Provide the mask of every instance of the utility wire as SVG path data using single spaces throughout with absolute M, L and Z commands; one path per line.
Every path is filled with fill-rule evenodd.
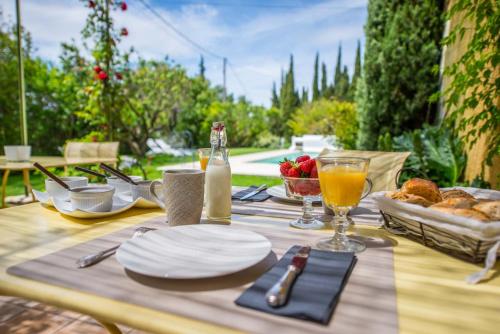
M 228 64 L 231 71 L 239 84 L 243 90 L 245 95 L 248 95 L 247 90 L 245 86 L 242 81 L 237 74 L 237 73 L 234 68 L 231 62 L 228 61 Z
M 167 20 L 153 8 L 146 2 L 143 0 L 137 0 L 137 1 L 141 2 L 144 7 L 145 7 L 156 17 L 171 29 L 186 41 L 192 45 L 196 48 L 211 56 L 216 58 L 223 59 L 224 57 L 215 53 L 199 44 L 190 38 L 177 28 L 170 22 Z
M 170 22 L 167 20 L 159 13 L 147 3 L 143 0 L 137 0 L 156 17 L 163 23 L 167 26 L 186 41 L 196 48 L 207 54 L 211 55 L 213 57 L 218 58 L 224 60 L 226 57 L 219 55 L 216 53 L 211 51 L 199 44 L 183 33 Z M 247 96 L 247 90 L 241 79 L 239 77 L 231 62 L 227 59 L 227 63 L 233 75 L 244 92 Z

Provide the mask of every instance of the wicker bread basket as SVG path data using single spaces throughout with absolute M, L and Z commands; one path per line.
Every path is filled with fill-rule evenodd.
M 384 222 L 384 226 L 389 232 L 403 236 L 427 246 L 464 260 L 475 263 L 483 261 L 486 257 L 488 250 L 494 246 L 500 239 L 500 221 L 486 223 L 462 217 L 446 214 L 430 209 L 402 202 L 385 197 L 385 192 L 379 192 L 372 195 L 379 206 Z M 500 199 L 500 192 L 496 191 L 473 188 L 459 188 L 481 198 Z

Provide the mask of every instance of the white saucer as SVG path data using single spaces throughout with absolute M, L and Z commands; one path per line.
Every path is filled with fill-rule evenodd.
M 100 218 L 109 216 L 117 214 L 125 211 L 133 207 L 137 202 L 131 202 L 125 201 L 116 196 L 113 196 L 113 202 L 111 211 L 105 212 L 99 212 L 85 211 L 73 208 L 71 202 L 63 200 L 59 198 L 53 198 L 52 200 L 55 208 L 61 213 L 72 217 L 79 218 Z
M 265 237 L 257 233 L 228 226 L 205 224 L 197 224 L 166 228 L 161 230 L 149 232 L 140 237 L 131 239 L 123 243 L 117 251 L 116 258 L 121 265 L 134 272 L 153 277 L 177 279 L 194 279 L 214 277 L 230 274 L 246 269 L 258 263 L 265 258 L 271 252 L 271 242 Z

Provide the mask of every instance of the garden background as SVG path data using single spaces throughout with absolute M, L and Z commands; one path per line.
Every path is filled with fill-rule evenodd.
M 499 24 L 498 3 L 494 1 L 415 1 L 371 0 L 368 5 L 368 17 L 365 27 L 365 45 L 358 44 L 353 75 L 350 77 L 339 45 L 334 73 L 327 73 L 328 64 L 317 53 L 310 87 L 296 87 L 294 75 L 294 57 L 290 54 L 289 65 L 270 91 L 271 108 L 253 104 L 243 96 L 234 96 L 206 79 L 204 59 L 201 55 L 197 75 L 188 75 L 186 69 L 167 56 L 162 60 L 141 59 L 133 64 L 130 59 L 135 50 L 120 51 L 119 44 L 135 27 L 116 27 L 112 17 L 127 9 L 126 1 L 80 1 L 88 10 L 87 21 L 81 32 L 82 43 L 63 43 L 59 63 L 55 65 L 34 55 L 29 31 L 23 31 L 27 112 L 29 141 L 35 155 L 59 155 L 65 142 L 70 140 L 87 141 L 119 140 L 121 153 L 133 156 L 150 178 L 158 176 L 156 166 L 180 161 L 168 156 L 160 156 L 148 161 L 146 139 L 151 138 L 167 138 L 169 142 L 189 148 L 207 147 L 211 123 L 218 119 L 226 122 L 230 147 L 247 147 L 254 151 L 286 146 L 292 135 L 314 134 L 335 135 L 344 149 L 411 151 L 406 176 L 419 175 L 432 179 L 442 187 L 459 184 L 500 187 L 500 121 L 498 90 L 500 85 L 498 44 Z M 3 20 L 0 25 L 0 146 L 20 143 L 16 33 L 14 22 Z M 236 177 L 235 183 L 243 185 L 264 181 L 258 178 L 243 179 Z

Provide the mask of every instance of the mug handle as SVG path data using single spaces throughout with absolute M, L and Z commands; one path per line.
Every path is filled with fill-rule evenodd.
M 165 209 L 165 204 L 155 192 L 155 186 L 158 185 L 162 185 L 162 182 L 156 180 L 151 182 L 149 190 L 155 202 L 163 209 Z
M 370 194 L 373 187 L 373 183 L 371 179 L 367 177 L 366 179 L 365 179 L 368 184 L 368 189 L 365 193 L 365 194 L 362 195 L 361 199 L 363 199 L 369 195 Z

